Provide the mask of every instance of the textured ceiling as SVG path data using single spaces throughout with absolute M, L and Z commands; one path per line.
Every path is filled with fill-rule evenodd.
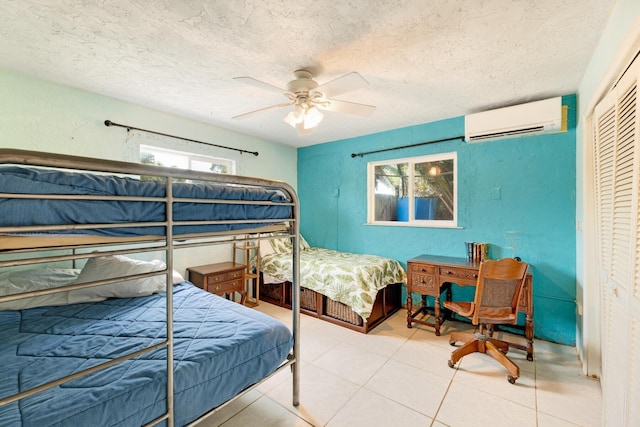
M 327 0 L 323 1 L 289 0 L 101 0 L 0 0 L 0 66 L 68 85 L 252 135 L 295 146 L 305 146 L 414 125 L 498 107 L 575 92 L 616 0 Z M 292 71 L 302 68 L 312 71 L 319 84 L 357 70 L 371 85 L 336 98 L 378 106 L 373 116 L 366 118 L 331 112 L 311 135 L 300 136 L 282 120 L 288 110 L 275 110 L 243 120 L 231 120 L 232 116 L 287 101 L 282 95 L 236 82 L 232 77 L 249 76 L 282 88 L 292 77 Z M 159 122 L 156 130 L 169 132 Z

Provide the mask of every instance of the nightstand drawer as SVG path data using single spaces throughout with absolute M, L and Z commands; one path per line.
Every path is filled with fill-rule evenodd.
M 237 270 L 227 273 L 227 279 L 230 280 L 235 279 L 242 278 L 242 277 L 244 270 L 244 269 L 240 270 Z
M 477 270 L 463 269 L 454 268 L 450 267 L 439 267 L 439 274 L 442 282 L 444 280 L 451 282 L 462 285 L 476 285 L 478 273 Z
M 237 270 L 224 273 L 214 274 L 206 276 L 206 282 L 207 286 L 213 285 L 219 283 L 229 280 L 239 279 L 242 278 L 243 270 Z
M 223 282 L 221 283 L 208 283 L 206 290 L 212 293 L 216 293 L 217 294 L 222 293 L 226 293 L 243 290 L 243 282 L 241 278 L 236 280 Z
M 210 275 L 206 276 L 206 284 L 208 287 L 217 283 L 223 282 L 229 279 L 231 279 L 227 276 L 231 273 L 219 273 L 221 274 Z
M 197 286 L 209 292 L 220 295 L 227 294 L 228 299 L 235 292 L 240 293 L 241 297 L 240 303 L 244 304 L 247 293 L 245 289 L 245 272 L 246 266 L 243 264 L 238 264 L 234 262 L 225 262 L 221 263 L 211 264 L 187 268 L 189 275 L 189 280 Z

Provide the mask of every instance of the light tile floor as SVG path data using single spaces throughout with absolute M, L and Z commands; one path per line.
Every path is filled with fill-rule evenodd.
M 575 348 L 537 340 L 534 344 L 534 362 L 527 362 L 525 352 L 511 349 L 509 356 L 520 366 L 521 374 L 515 385 L 508 384 L 506 370 L 488 356 L 479 354 L 465 356 L 453 370 L 446 365 L 453 348 L 448 343 L 450 331 L 470 329 L 470 325 L 458 322 L 445 322 L 441 337 L 436 337 L 432 328 L 416 325 L 410 330 L 406 325 L 406 310 L 401 311 L 366 335 L 301 314 L 301 381 L 300 406 L 292 406 L 292 384 L 290 370 L 284 370 L 258 387 L 200 423 L 199 427 L 222 426 L 278 426 L 374 427 L 406 425 L 425 426 L 538 426 L 542 427 L 587 426 L 601 426 L 601 395 L 600 382 L 584 376 Z M 256 308 L 291 325 L 291 311 L 263 302 Z

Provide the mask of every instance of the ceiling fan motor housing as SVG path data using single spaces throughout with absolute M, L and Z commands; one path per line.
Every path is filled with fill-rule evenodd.
M 312 74 L 305 70 L 298 70 L 293 73 L 295 79 L 286 84 L 286 88 L 288 92 L 298 95 L 306 95 L 312 90 L 318 87 L 318 85 L 312 78 Z

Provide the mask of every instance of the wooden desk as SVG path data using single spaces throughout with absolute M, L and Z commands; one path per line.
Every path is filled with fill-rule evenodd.
M 423 324 L 435 328 L 435 335 L 440 336 L 440 327 L 446 318 L 441 311 L 440 301 L 442 293 L 446 292 L 446 300 L 451 300 L 451 283 L 463 286 L 475 286 L 480 263 L 461 258 L 426 255 L 421 255 L 407 261 L 407 325 L 410 329 L 413 323 Z M 533 337 L 534 325 L 533 320 L 532 275 L 528 273 L 518 311 L 525 313 L 526 318 L 524 327 L 518 329 L 523 329 L 527 340 L 526 346 L 515 343 L 509 343 L 513 347 L 527 351 L 527 360 L 533 360 Z M 413 313 L 413 300 L 412 296 L 414 292 L 422 295 L 422 305 Z M 435 321 L 431 322 L 415 318 L 420 314 L 432 314 Z M 435 298 L 434 307 L 428 307 L 426 303 L 427 295 Z
M 207 291 L 221 296 L 225 294 L 231 295 L 235 292 L 240 293 L 241 297 L 240 304 L 244 305 L 247 294 L 245 287 L 245 264 L 238 264 L 231 262 L 225 262 L 221 263 L 211 264 L 187 268 L 188 272 L 188 280 L 197 286 Z

